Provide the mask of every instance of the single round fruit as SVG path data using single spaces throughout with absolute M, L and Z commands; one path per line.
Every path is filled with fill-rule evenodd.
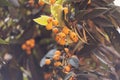
M 58 28 L 53 28 L 52 31 L 55 35 L 56 34 L 59 32 Z
M 58 21 L 56 20 L 54 20 L 52 21 L 54 26 L 58 26 Z
M 55 38 L 56 41 L 59 41 L 60 39 L 59 35 L 56 35 Z
M 33 38 L 31 39 L 30 40 L 31 43 L 35 43 L 35 41 Z
M 66 43 L 65 39 L 62 39 L 57 42 L 61 45 L 65 45 Z
M 56 60 L 60 60 L 60 55 L 54 55 L 53 58 L 53 60 L 58 61 Z
M 65 52 L 68 53 L 69 51 L 69 49 L 68 48 L 64 48 Z
M 65 72 L 70 72 L 71 69 L 70 66 L 65 66 L 64 69 Z
M 46 27 L 47 30 L 52 30 L 53 26 L 51 21 L 50 23 L 47 24 Z
M 69 35 L 70 29 L 65 26 L 64 28 L 63 26 L 62 32 L 67 35 L 68 33 Z
M 53 20 L 52 16 L 51 18 L 50 16 L 47 21 L 49 23 L 51 23 Z
M 56 1 L 57 0 L 49 0 L 50 4 L 53 5 Z
M 38 3 L 39 6 L 43 6 L 45 4 L 43 0 L 39 0 Z
M 58 33 L 58 36 L 62 39 L 64 39 L 66 36 L 66 34 L 62 32 Z
M 32 48 L 34 48 L 35 44 L 36 43 L 31 43 L 30 46 Z
M 66 7 L 64 7 L 63 10 L 65 14 L 68 14 L 68 8 Z
M 27 46 L 31 44 L 31 41 L 29 40 L 28 39 L 25 43 Z
M 26 50 L 27 47 L 26 44 L 22 44 L 21 48 L 24 50 Z
M 56 67 L 58 67 L 62 65 L 63 64 L 59 61 L 57 62 L 55 62 L 54 65 Z
M 31 42 L 29 45 L 32 49 L 35 45 L 35 40 L 33 39 L 28 40 Z
M 45 62 L 46 65 L 50 65 L 51 61 L 50 59 L 46 59 Z
M 75 32 L 70 32 L 70 38 L 71 38 L 73 42 L 77 42 L 78 41 L 78 37 Z
M 61 55 L 61 53 L 58 49 L 56 52 L 55 50 L 55 55 Z

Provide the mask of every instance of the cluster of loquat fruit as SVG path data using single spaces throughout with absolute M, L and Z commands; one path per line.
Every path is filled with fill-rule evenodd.
M 53 33 L 55 33 L 55 39 L 58 44 L 63 45 L 64 45 L 75 42 L 75 43 L 78 41 L 78 37 L 76 33 L 71 30 L 67 27 L 66 26 L 64 27 L 59 30 L 60 29 L 57 30 L 57 29 L 57 27 L 54 31 L 54 29 L 53 28 Z M 58 31 L 57 34 L 56 31 L 55 30 L 56 30 Z
M 67 63 L 63 61 L 66 60 L 72 56 L 69 52 L 69 49 L 68 48 L 64 48 L 64 53 L 62 49 L 62 51 L 58 50 L 57 49 L 54 53 L 54 57 L 53 55 L 52 59 L 46 59 L 45 61 L 45 65 L 50 65 L 51 63 L 54 67 L 59 68 L 57 67 L 62 67 L 62 72 L 67 73 L 69 73 L 71 71 L 71 67 L 73 67 L 69 64 L 68 63 L 66 64 Z M 64 56 L 64 57 L 63 58 L 63 56 Z
M 59 23 L 56 19 L 55 21 L 51 16 L 50 19 L 49 17 L 47 21 L 48 23 L 46 26 L 47 31 L 48 30 L 52 30 L 53 33 L 55 38 L 56 42 L 61 45 L 64 45 L 75 42 L 75 44 L 78 40 L 78 37 L 76 33 L 68 28 L 67 26 L 61 27 L 59 27 Z
M 30 39 L 26 41 L 24 41 L 26 42 L 22 44 L 21 47 L 24 51 L 25 50 L 28 55 L 32 54 L 31 53 L 31 49 L 34 48 L 35 44 L 35 40 L 33 39 L 34 38 Z

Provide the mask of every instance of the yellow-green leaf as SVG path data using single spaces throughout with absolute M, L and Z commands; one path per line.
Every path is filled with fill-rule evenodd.
M 0 44 L 7 44 L 9 43 L 0 38 Z
M 51 13 L 54 18 L 58 21 L 60 26 L 62 27 L 65 26 L 63 18 L 63 6 L 59 4 L 53 4 L 55 5 L 51 6 Z
M 32 20 L 36 21 L 35 22 L 41 25 L 45 26 L 49 23 L 47 21 L 49 17 L 49 16 L 44 15 L 40 15 L 42 16 Z

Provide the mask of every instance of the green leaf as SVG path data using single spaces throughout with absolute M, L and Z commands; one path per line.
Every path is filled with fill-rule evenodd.
M 66 24 L 64 24 L 63 15 L 63 6 L 59 4 L 53 4 L 55 5 L 51 6 L 51 13 L 54 18 L 58 21 L 60 26 L 62 27 Z
M 32 20 L 36 21 L 35 22 L 41 25 L 45 26 L 49 23 L 47 21 L 49 17 L 50 16 L 43 15 L 42 16 Z
M 0 44 L 7 44 L 9 43 L 0 38 Z
M 6 0 L 0 0 L 0 7 L 5 6 L 10 6 L 11 4 Z

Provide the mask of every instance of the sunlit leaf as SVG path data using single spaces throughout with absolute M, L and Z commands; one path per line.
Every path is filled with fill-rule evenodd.
M 34 19 L 33 20 L 37 23 L 41 25 L 45 26 L 49 23 L 47 21 L 49 17 L 50 16 L 43 15 L 42 16 Z
M 59 4 L 55 4 L 54 6 L 51 6 L 51 13 L 54 18 L 58 21 L 60 26 L 62 27 L 66 25 L 65 24 L 63 18 L 63 6 Z

